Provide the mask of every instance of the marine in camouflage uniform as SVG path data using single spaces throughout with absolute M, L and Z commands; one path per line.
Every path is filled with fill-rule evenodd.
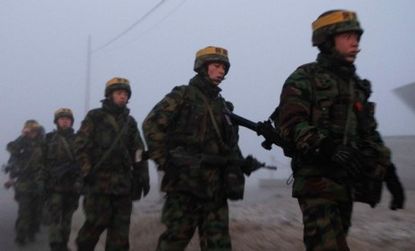
M 78 163 L 75 158 L 74 147 L 75 134 L 73 128 L 74 117 L 72 111 L 68 108 L 59 108 L 54 115 L 54 119 L 57 129 L 47 134 L 45 141 L 45 164 L 42 170 L 42 178 L 44 182 L 47 193 L 47 202 L 49 218 L 49 244 L 52 251 L 63 251 L 68 250 L 67 245 L 70 236 L 72 215 L 78 207 L 78 204 L 81 186 L 80 177 L 80 168 Z
M 16 234 L 15 240 L 18 245 L 23 245 L 28 241 L 35 241 L 35 234 L 39 231 L 41 218 L 42 207 L 43 203 L 41 202 L 42 198 L 43 185 L 40 178 L 40 172 L 43 162 L 42 148 L 44 133 L 43 128 L 36 120 L 27 120 L 22 131 L 22 135 L 15 140 L 7 144 L 7 149 L 11 155 L 8 165 L 8 171 L 10 176 L 10 180 L 6 182 L 5 187 L 14 186 L 15 192 L 15 199 L 18 204 L 18 213 L 15 226 Z
M 342 10 L 324 12 L 313 24 L 313 45 L 319 47 L 320 53 L 315 62 L 303 65 L 288 77 L 283 87 L 280 99 L 278 122 L 280 126 L 281 136 L 286 142 L 293 142 L 292 156 L 292 166 L 294 179 L 293 196 L 297 198 L 303 215 L 304 231 L 304 242 L 307 250 L 349 250 L 346 239 L 351 222 L 353 200 L 359 200 L 370 204 L 377 203 L 371 196 L 362 196 L 360 188 L 369 179 L 379 180 L 381 186 L 386 170 L 391 163 L 389 150 L 383 144 L 379 134 L 376 130 L 376 121 L 374 117 L 374 103 L 370 102 L 371 87 L 369 82 L 356 75 L 354 61 L 359 51 L 359 42 L 363 31 L 354 12 Z
M 102 108 L 95 109 L 88 112 L 83 122 L 75 140 L 76 155 L 80 162 L 82 175 L 84 180 L 85 197 L 83 203 L 86 220 L 79 232 L 76 241 L 79 251 L 93 250 L 102 232 L 107 229 L 106 250 L 129 250 L 129 230 L 133 199 L 138 199 L 149 192 L 148 162 L 142 159 L 142 154 L 144 147 L 135 119 L 129 114 L 129 110 L 126 105 L 131 95 L 129 80 L 122 78 L 113 78 L 106 83 L 105 98 L 102 102 Z
M 162 210 L 161 222 L 168 228 L 160 235 L 157 250 L 184 250 L 198 227 L 201 250 L 231 250 L 231 242 L 229 234 L 229 223 L 227 198 L 236 199 L 242 199 L 244 177 L 239 162 L 243 160 L 238 145 L 238 128 L 224 114 L 224 110 L 232 108 L 230 103 L 226 101 L 220 94 L 221 90 L 218 86 L 222 81 L 229 70 L 230 65 L 226 49 L 210 46 L 197 51 L 194 68 L 197 73 L 190 81 L 188 85 L 177 86 L 169 93 L 153 108 L 144 121 L 143 126 L 144 135 L 149 148 L 150 158 L 156 162 L 159 169 L 165 173 L 162 180 L 161 190 L 166 193 L 166 200 Z

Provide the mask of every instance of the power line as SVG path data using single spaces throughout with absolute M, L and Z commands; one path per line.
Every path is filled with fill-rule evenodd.
M 180 7 L 184 5 L 184 3 L 188 0 L 182 0 L 180 3 L 169 12 L 161 19 L 155 24 L 147 29 L 138 34 L 135 38 L 125 44 L 121 46 L 116 47 L 110 50 L 111 51 L 118 50 L 116 49 L 124 48 L 125 46 L 130 44 L 136 41 L 142 37 L 145 34 L 150 32 L 160 25 L 167 19 L 177 11 Z
M 122 32 L 109 41 L 103 45 L 92 51 L 92 53 L 98 52 L 98 51 L 102 50 L 110 45 L 119 39 L 130 31 L 143 21 L 150 15 L 154 12 L 162 5 L 166 2 L 166 0 L 162 0 L 158 3 L 151 9 L 141 17 L 135 22 Z

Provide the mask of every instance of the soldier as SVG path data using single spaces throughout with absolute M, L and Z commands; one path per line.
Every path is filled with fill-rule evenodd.
M 116 77 L 107 82 L 105 90 L 105 98 L 102 102 L 102 108 L 94 109 L 88 112 L 83 122 L 75 140 L 76 155 L 81 164 L 81 172 L 84 182 L 85 197 L 83 203 L 86 220 L 79 232 L 76 241 L 79 251 L 93 250 L 102 232 L 107 229 L 106 250 L 129 250 L 129 234 L 130 218 L 132 210 L 132 200 L 139 200 L 142 194 L 146 196 L 150 188 L 149 183 L 148 164 L 142 157 L 144 146 L 135 120 L 129 113 L 127 103 L 131 96 L 130 82 L 126 79 Z
M 303 215 L 304 233 L 304 242 L 307 250 L 349 250 L 346 239 L 351 220 L 353 200 L 360 200 L 373 205 L 377 201 L 366 201 L 356 190 L 363 187 L 360 182 L 366 183 L 367 179 L 382 181 L 390 162 L 389 150 L 384 146 L 376 128 L 376 122 L 374 118 L 374 103 L 368 101 L 371 91 L 370 82 L 357 76 L 354 62 L 359 51 L 359 42 L 363 31 L 354 12 L 343 10 L 334 10 L 322 13 L 312 25 L 313 32 L 312 42 L 320 51 L 316 62 L 303 65 L 288 77 L 283 87 L 280 99 L 279 114 L 276 122 L 280 125 L 281 135 L 285 142 L 291 142 L 291 149 L 284 149 L 291 153 L 294 182 L 293 187 L 293 197 L 297 198 Z
M 5 184 L 6 189 L 14 185 L 15 193 L 15 199 L 18 204 L 18 214 L 15 226 L 16 234 L 15 242 L 20 245 L 24 245 L 28 241 L 35 241 L 35 234 L 39 231 L 42 205 L 41 200 L 43 188 L 40 177 L 40 171 L 42 167 L 42 148 L 44 132 L 43 127 L 35 120 L 27 120 L 24 125 L 21 135 L 15 140 L 7 144 L 7 149 L 11 155 L 9 165 L 8 171 L 10 178 Z
M 72 111 L 68 108 L 59 108 L 54 115 L 54 119 L 57 129 L 47 134 L 45 141 L 45 164 L 42 171 L 42 175 L 48 196 L 47 200 L 48 212 L 50 218 L 49 231 L 49 243 L 52 251 L 61 251 L 68 250 L 67 245 L 70 236 L 72 215 L 78 207 L 78 202 L 81 188 L 80 179 L 80 169 L 74 154 L 74 145 L 75 135 L 73 127 L 74 117 Z
M 222 48 L 209 46 L 200 50 L 196 53 L 194 70 L 198 74 L 192 78 L 188 85 L 177 86 L 160 101 L 147 116 L 143 124 L 143 132 L 148 145 L 150 158 L 155 161 L 159 170 L 165 172 L 160 189 L 167 194 L 162 212 L 161 221 L 168 228 L 160 235 L 157 250 L 184 250 L 194 234 L 196 228 L 198 228 L 201 250 L 231 250 L 231 242 L 229 234 L 228 209 L 227 199 L 242 199 L 244 184 L 244 176 L 242 168 L 248 173 L 254 169 L 256 161 L 250 155 L 245 162 L 238 147 L 238 138 L 237 125 L 233 125 L 224 111 L 232 108 L 232 104 L 226 101 L 220 94 L 219 84 L 223 81 L 230 67 L 227 50 Z

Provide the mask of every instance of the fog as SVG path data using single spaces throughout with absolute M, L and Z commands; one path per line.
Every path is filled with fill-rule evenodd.
M 105 82 L 115 76 L 128 78 L 132 85 L 133 94 L 129 104 L 132 114 L 140 124 L 154 105 L 177 84 L 186 84 L 193 75 L 193 65 L 195 52 L 204 46 L 215 45 L 227 48 L 229 52 L 231 67 L 226 80 L 221 84 L 223 96 L 234 103 L 235 112 L 254 121 L 265 120 L 278 103 L 281 87 L 288 75 L 300 65 L 315 60 L 318 50 L 311 46 L 311 22 L 325 10 L 342 8 L 356 11 L 365 31 L 361 41 L 361 51 L 356 62 L 359 75 L 372 81 L 374 93 L 371 99 L 377 103 L 377 114 L 380 132 L 384 135 L 415 135 L 415 114 L 393 93 L 393 89 L 415 81 L 415 51 L 414 14 L 415 2 L 410 0 L 352 0 L 344 1 L 328 0 L 312 1 L 306 0 L 288 1 L 267 0 L 259 1 L 237 0 L 211 0 L 119 1 L 97 0 L 79 1 L 29 0 L 25 1 L 3 0 L 0 4 L 1 50 L 0 65 L 1 73 L 0 82 L 1 98 L 0 147 L 17 137 L 25 120 L 35 118 L 49 131 L 53 129 L 53 112 L 59 107 L 70 107 L 75 113 L 75 130 L 85 115 L 85 86 L 87 78 L 87 43 L 90 35 L 92 43 L 90 77 L 91 89 L 90 108 L 98 107 L 103 97 Z M 287 161 L 278 149 L 267 151 L 260 147 L 261 140 L 255 133 L 241 128 L 240 146 L 244 154 L 253 154 L 262 160 L 281 167 L 277 174 L 262 170 L 264 176 L 288 177 Z M 1 149 L 0 161 L 6 161 L 7 153 Z

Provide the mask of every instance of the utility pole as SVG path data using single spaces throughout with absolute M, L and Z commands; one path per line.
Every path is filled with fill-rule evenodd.
M 84 110 L 85 114 L 86 115 L 90 107 L 90 102 L 91 76 L 91 60 L 92 56 L 91 35 L 88 36 L 87 51 L 87 58 L 86 77 L 85 96 Z

